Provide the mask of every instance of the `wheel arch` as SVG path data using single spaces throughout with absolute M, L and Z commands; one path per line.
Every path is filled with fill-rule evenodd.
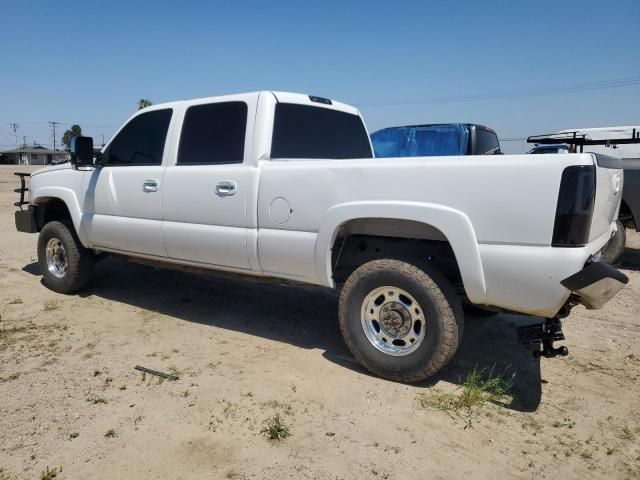
M 58 186 L 53 186 L 49 187 L 42 187 L 35 191 L 30 203 L 35 206 L 38 212 L 38 226 L 40 230 L 46 221 L 67 219 L 71 220 L 75 230 L 82 244 L 86 247 L 89 243 L 82 227 L 82 211 L 75 193 L 72 189 Z
M 332 207 L 325 216 L 318 232 L 315 254 L 317 276 L 323 284 L 333 287 L 335 283 L 333 276 L 332 253 L 340 233 L 354 224 L 369 234 L 390 235 L 388 229 L 398 227 L 402 229 L 403 235 L 396 232 L 393 236 L 401 238 L 405 235 L 409 238 L 413 238 L 417 235 L 423 239 L 446 241 L 450 245 L 459 269 L 466 294 L 471 301 L 481 304 L 486 294 L 486 288 L 479 249 L 473 226 L 465 214 L 457 210 L 440 205 L 414 202 L 351 202 Z

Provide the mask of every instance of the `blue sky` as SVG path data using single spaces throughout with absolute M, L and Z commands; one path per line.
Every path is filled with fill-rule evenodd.
M 370 130 L 397 124 L 460 121 L 482 123 L 495 128 L 504 139 L 574 127 L 640 124 L 640 85 L 543 96 L 494 97 L 636 76 L 640 77 L 640 1 L 486 1 L 320 2 L 152 2 L 130 1 L 37 2 L 0 0 L 3 46 L 0 52 L 0 148 L 9 148 L 14 141 L 9 122 L 22 124 L 17 134 L 29 142 L 52 143 L 47 120 L 80 124 L 86 134 L 108 137 L 134 110 L 139 97 L 147 97 L 156 102 L 265 89 L 296 91 L 328 97 L 360 106 Z M 524 147 L 519 142 L 503 143 L 505 151 L 518 152 Z M 468 100 L 476 96 L 489 96 L 482 100 Z

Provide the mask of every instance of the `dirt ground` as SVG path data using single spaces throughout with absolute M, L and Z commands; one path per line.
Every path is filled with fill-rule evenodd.
M 352 359 L 342 341 L 337 324 L 336 294 L 323 290 L 161 270 L 110 257 L 97 265 L 94 284 L 80 295 L 66 296 L 49 291 L 41 284 L 35 250 L 37 236 L 14 231 L 15 167 L 1 166 L 0 175 L 0 480 L 49 478 L 78 479 L 155 478 L 178 479 L 237 479 L 290 478 L 304 479 L 575 478 L 640 478 L 640 235 L 628 230 L 629 244 L 621 265 L 631 283 L 602 310 L 588 311 L 578 306 L 564 323 L 569 357 L 538 360 L 516 342 L 515 327 L 536 320 L 529 317 L 502 314 L 492 317 L 467 316 L 464 341 L 454 360 L 436 379 L 422 385 L 408 386 L 371 377 Z M 422 406 L 421 400 L 439 392 L 460 394 L 462 381 L 473 369 L 513 376 L 513 386 L 504 401 L 487 403 L 472 416 Z M 270 440 L 260 430 L 277 414 L 292 435 L 282 440 Z M 162 381 L 134 370 L 136 364 L 178 374 L 178 381 Z

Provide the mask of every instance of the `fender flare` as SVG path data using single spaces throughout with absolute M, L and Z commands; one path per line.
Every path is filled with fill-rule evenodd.
M 464 213 L 446 206 L 428 203 L 396 201 L 360 201 L 340 204 L 330 208 L 324 217 L 319 229 L 315 249 L 315 263 L 317 275 L 324 285 L 334 287 L 331 260 L 332 248 L 341 226 L 351 220 L 373 218 L 409 220 L 427 224 L 440 230 L 450 243 L 457 261 L 467 295 L 472 302 L 480 304 L 487 294 L 479 247 L 473 227 L 469 219 Z
M 41 205 L 46 203 L 46 199 L 58 199 L 65 203 L 70 214 L 73 224 L 81 243 L 86 247 L 90 247 L 90 243 L 82 225 L 82 212 L 76 194 L 71 188 L 59 186 L 43 186 L 32 192 L 33 196 L 30 202 L 36 206 Z

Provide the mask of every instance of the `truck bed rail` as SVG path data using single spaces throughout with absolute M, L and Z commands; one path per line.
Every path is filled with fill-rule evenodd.
M 529 136 L 526 142 L 540 145 L 561 144 L 566 144 L 570 146 L 573 153 L 577 153 L 579 148 L 579 152 L 582 153 L 584 146 L 593 145 L 603 145 L 607 146 L 627 144 L 640 144 L 640 133 L 633 129 L 631 137 L 623 138 L 591 139 L 587 134 L 579 133 L 579 131 L 540 135 Z

